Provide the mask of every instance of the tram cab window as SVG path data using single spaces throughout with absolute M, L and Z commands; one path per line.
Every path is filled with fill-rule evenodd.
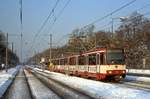
M 89 65 L 96 65 L 96 54 L 90 54 L 89 57 Z
M 100 65 L 106 64 L 105 63 L 105 57 L 104 53 L 100 53 Z
M 86 56 L 79 56 L 78 59 L 78 64 L 81 65 L 85 65 L 86 63 Z

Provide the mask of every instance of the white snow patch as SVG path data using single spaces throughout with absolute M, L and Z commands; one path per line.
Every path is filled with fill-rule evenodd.
M 131 76 L 127 75 L 125 79 L 126 80 L 132 81 L 136 81 L 149 82 L 150 84 L 150 77 L 145 77 L 135 76 Z
M 17 67 L 9 69 L 8 70 L 7 72 L 4 70 L 0 72 L 0 97 L 2 97 L 2 96 L 11 82 L 12 82 L 12 80 L 15 76 L 20 67 L 18 65 Z
M 115 99 L 149 99 L 150 97 L 150 92 L 142 90 L 130 88 L 122 87 L 116 84 L 105 83 L 103 82 L 91 80 L 86 79 L 77 77 L 68 76 L 63 74 L 53 72 L 45 71 L 47 70 L 43 71 L 49 73 L 50 77 L 51 77 L 56 80 L 60 81 L 70 86 L 71 87 L 78 89 L 79 89 L 84 92 L 91 95 L 92 96 L 98 98 Z
M 127 71 L 126 69 L 127 73 L 132 73 L 145 74 L 150 74 L 150 70 L 146 70 L 138 69 L 127 69 Z

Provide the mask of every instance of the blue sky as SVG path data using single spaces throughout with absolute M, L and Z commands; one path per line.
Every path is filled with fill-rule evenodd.
M 67 40 L 68 36 L 64 36 L 72 32 L 74 29 L 83 27 L 84 26 L 99 18 L 100 18 L 116 9 L 129 2 L 133 0 L 71 0 L 71 1 L 57 21 L 52 28 L 53 29 L 48 29 L 50 28 L 53 21 L 54 17 L 58 15 L 59 12 L 67 1 L 68 0 L 60 0 L 52 16 L 41 32 L 40 31 L 39 37 L 37 37 L 35 41 L 34 47 L 37 52 L 39 52 L 49 47 L 48 43 L 49 37 L 45 35 L 51 33 L 53 34 L 53 45 L 56 46 L 60 46 L 64 44 Z M 52 9 L 56 1 L 57 0 L 23 0 L 23 40 L 24 38 L 23 47 L 23 58 L 25 58 L 33 55 L 34 51 L 31 48 L 32 42 L 35 35 L 48 15 Z M 6 33 L 19 35 L 20 33 L 20 23 L 19 10 L 20 6 L 19 4 L 19 0 L 0 0 L 0 30 L 1 30 Z M 94 24 L 96 26 L 96 30 L 109 30 L 112 26 L 108 26 L 104 28 L 100 28 L 104 25 L 111 21 L 111 17 L 112 18 L 123 16 L 127 16 L 134 11 L 148 4 L 150 4 L 150 0 L 137 0 L 137 1 L 125 8 L 109 17 L 104 20 Z M 10 36 L 8 41 L 16 43 L 15 44 L 15 48 L 17 51 L 17 53 L 20 57 L 20 40 L 19 36 Z M 150 6 L 149 5 L 147 8 L 137 11 L 141 13 L 149 12 Z M 113 23 L 116 24 L 120 21 L 119 20 L 115 20 L 117 21 Z M 59 42 L 61 39 L 61 43 Z

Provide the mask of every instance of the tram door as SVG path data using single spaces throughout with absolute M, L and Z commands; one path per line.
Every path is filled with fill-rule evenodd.
M 96 55 L 96 70 L 98 74 L 100 71 L 99 67 L 100 65 L 100 54 L 98 52 Z
M 100 53 L 99 60 L 99 65 L 100 63 L 99 68 L 99 72 L 101 72 L 101 66 L 105 64 L 105 53 L 101 52 L 103 53 Z

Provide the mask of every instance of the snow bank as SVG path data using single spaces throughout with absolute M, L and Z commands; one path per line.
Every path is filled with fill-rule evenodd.
M 75 77 L 64 75 L 59 73 L 51 72 L 45 70 L 45 72 L 49 73 L 50 77 L 52 77 L 54 79 L 62 82 L 73 88 L 78 89 L 98 99 L 100 98 L 101 99 L 101 98 L 104 99 L 102 98 L 109 99 L 149 99 L 150 95 L 150 92 L 149 92 L 142 90 L 135 89 L 131 88 L 122 87 L 116 84 L 105 83 L 103 82 L 91 80 L 81 78 L 77 77 Z
M 12 68 L 7 71 L 7 72 L 4 70 L 0 72 L 0 98 L 1 98 L 9 86 L 13 80 L 18 71 L 20 67 L 18 65 L 16 68 Z

